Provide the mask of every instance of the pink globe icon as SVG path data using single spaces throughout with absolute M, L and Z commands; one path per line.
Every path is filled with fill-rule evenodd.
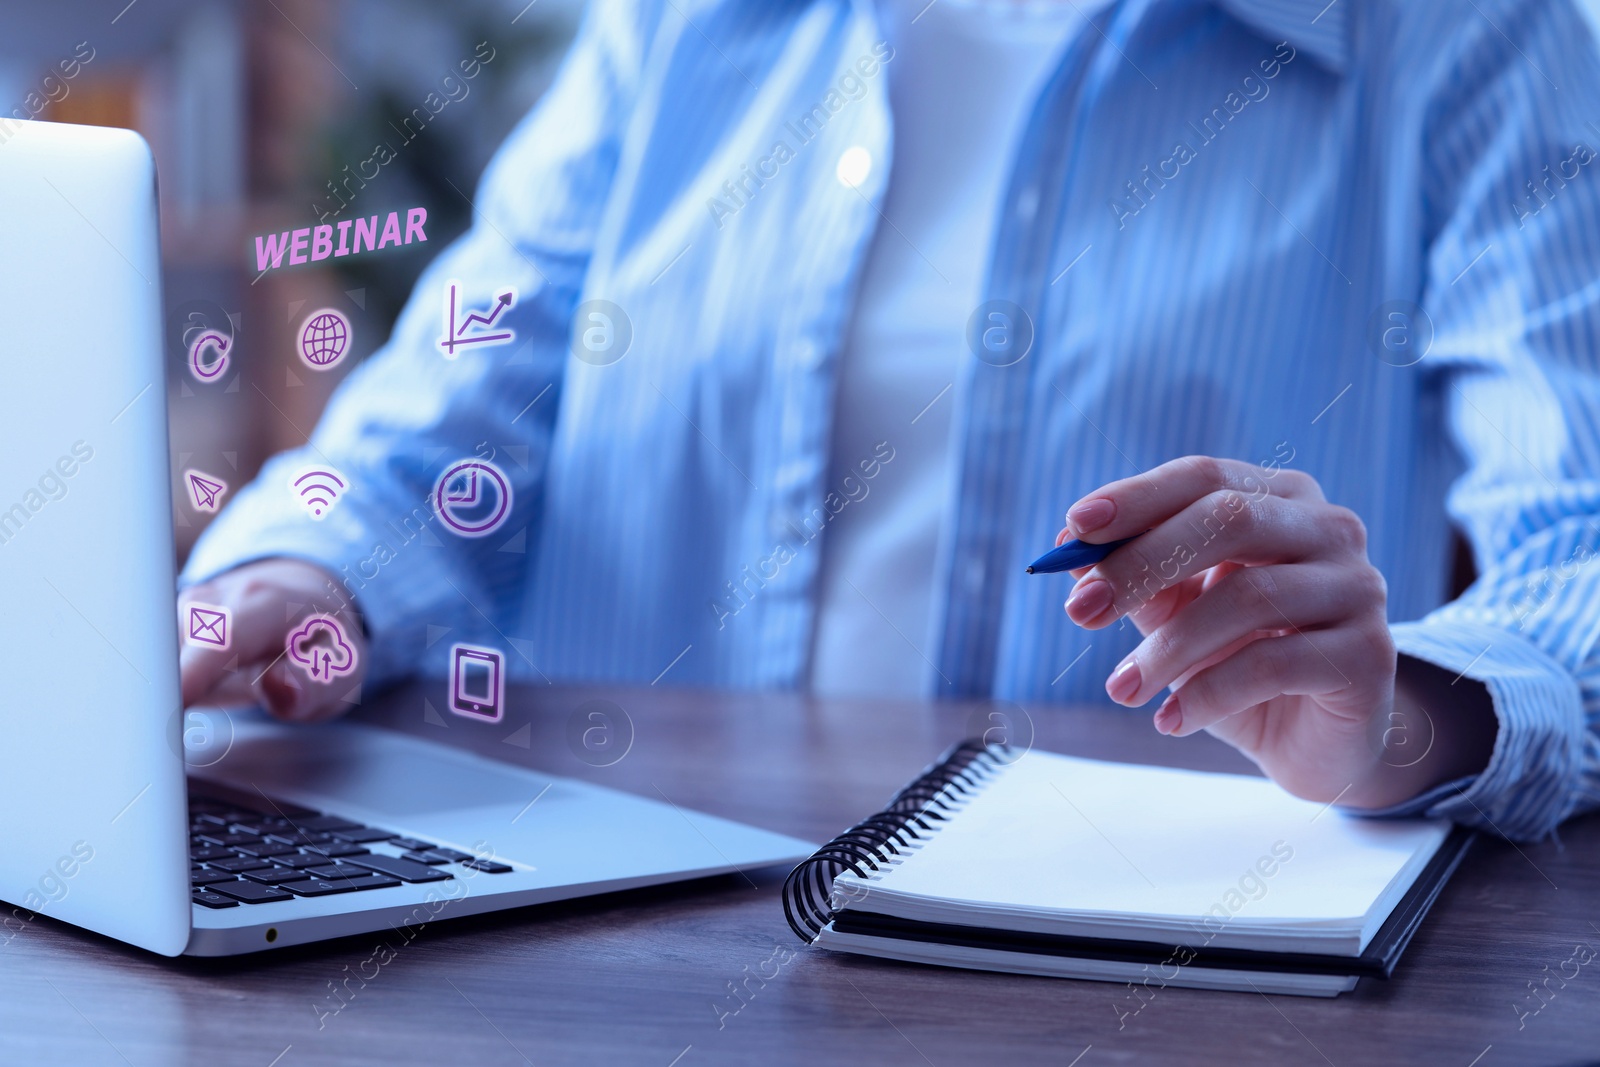
M 327 370 L 339 361 L 348 349 L 350 336 L 350 325 L 342 314 L 332 309 L 321 309 L 308 318 L 300 330 L 300 353 L 304 361 L 314 369 Z

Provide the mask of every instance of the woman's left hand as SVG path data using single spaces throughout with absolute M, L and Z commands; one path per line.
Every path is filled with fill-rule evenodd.
M 1158 731 L 1181 736 L 1205 729 L 1241 750 L 1288 791 L 1309 799 L 1373 806 L 1399 801 L 1382 742 L 1395 708 L 1397 654 L 1386 620 L 1386 581 L 1367 559 L 1365 525 L 1352 510 L 1328 503 L 1315 479 L 1299 471 L 1209 457 L 1187 457 L 1097 489 L 1070 507 L 1062 536 L 1097 542 L 1143 535 L 1083 572 L 1065 605 L 1070 619 L 1088 629 L 1104 628 L 1126 615 L 1145 638 L 1106 680 L 1107 693 L 1120 704 L 1137 707 L 1172 687 L 1153 719 Z

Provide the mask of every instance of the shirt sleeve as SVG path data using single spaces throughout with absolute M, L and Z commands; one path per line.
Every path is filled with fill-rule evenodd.
M 1430 350 L 1415 370 L 1430 376 L 1429 393 L 1446 414 L 1465 469 L 1448 494 L 1449 512 L 1472 544 L 1480 577 L 1464 595 L 1421 620 L 1392 627 L 1399 651 L 1486 685 L 1498 718 L 1498 734 L 1488 766 L 1476 777 L 1447 784 L 1390 812 L 1444 817 L 1514 839 L 1545 838 L 1565 818 L 1600 804 L 1600 476 L 1600 132 L 1589 117 L 1600 116 L 1600 71 L 1590 30 L 1569 1 L 1497 6 L 1451 54 L 1438 56 L 1443 93 L 1425 127 L 1423 185 L 1430 228 L 1426 290 L 1418 327 L 1434 333 Z M 1442 730 L 1450 708 L 1427 709 Z
M 480 630 L 519 607 L 531 534 L 566 361 L 570 320 L 581 291 L 619 157 L 621 131 L 631 110 L 655 18 L 638 0 L 605 0 L 591 7 L 551 88 L 489 163 L 474 200 L 474 224 L 423 273 L 386 344 L 340 385 L 306 446 L 273 457 L 206 530 L 190 556 L 180 581 L 188 585 L 255 559 L 290 556 L 318 564 L 348 583 L 372 638 L 368 676 L 379 682 L 413 669 L 428 625 Z M 458 537 L 436 520 L 431 499 L 436 480 L 454 461 L 489 458 L 511 483 L 513 504 L 506 522 L 491 537 Z M 484 306 L 513 286 L 518 298 L 495 325 L 515 330 L 514 342 L 465 348 L 448 360 L 439 346 L 446 286 L 452 279 Z M 288 487 L 291 477 L 310 466 L 334 467 L 349 488 L 319 522 L 309 517 Z

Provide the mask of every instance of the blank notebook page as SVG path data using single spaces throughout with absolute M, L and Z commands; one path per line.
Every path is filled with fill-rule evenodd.
M 895 864 L 864 880 L 847 871 L 836 882 L 852 909 L 916 920 L 1064 935 L 1163 940 L 1169 931 L 1189 935 L 1209 915 L 1207 944 L 1232 947 L 1358 955 L 1451 829 L 1442 821 L 1365 819 L 1293 797 L 1263 778 L 1101 762 L 1030 751 L 980 785 L 975 797 Z

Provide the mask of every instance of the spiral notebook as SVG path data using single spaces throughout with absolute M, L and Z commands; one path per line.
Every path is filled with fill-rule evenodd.
M 1361 977 L 1387 977 L 1472 839 L 1471 833 L 1437 820 L 1363 818 L 1291 796 L 1264 778 L 1113 763 L 964 742 L 898 793 L 887 808 L 840 835 L 794 869 L 785 885 L 785 912 L 797 936 L 822 948 L 926 964 L 1107 981 L 1328 996 L 1352 989 Z

